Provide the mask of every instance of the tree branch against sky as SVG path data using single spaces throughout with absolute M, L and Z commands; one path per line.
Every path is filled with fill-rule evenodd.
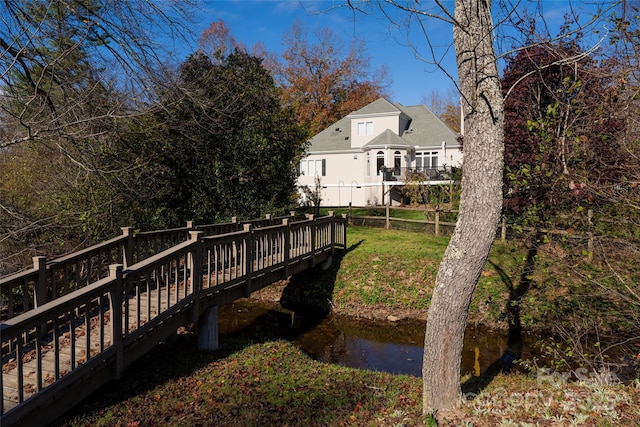
M 0 80 L 2 87 L 2 108 L 3 120 L 15 120 L 19 125 L 12 128 L 15 132 L 0 141 L 0 148 L 29 140 L 43 140 L 52 135 L 78 139 L 92 134 L 87 124 L 95 120 L 114 119 L 134 113 L 140 101 L 148 100 L 151 96 L 146 90 L 146 78 L 160 69 L 168 54 L 162 47 L 173 37 L 189 37 L 189 10 L 193 5 L 191 1 L 160 3 L 149 0 L 115 1 L 85 0 L 73 2 L 58 0 L 32 0 L 23 2 L 5 1 L 0 4 Z M 116 103 L 106 110 L 91 112 L 86 108 L 93 98 L 94 89 L 103 92 L 100 96 L 126 90 L 129 96 L 124 99 L 111 98 Z

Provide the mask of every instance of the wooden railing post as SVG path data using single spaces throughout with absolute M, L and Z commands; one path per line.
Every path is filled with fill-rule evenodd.
M 246 278 L 244 294 L 245 297 L 249 297 L 251 293 L 251 278 L 253 270 L 254 247 L 253 232 L 253 228 L 251 224 L 244 224 L 244 231 L 249 234 L 245 239 L 245 270 Z
M 33 295 L 34 293 L 34 309 L 46 303 L 47 301 L 46 276 L 46 256 L 37 256 L 33 258 L 33 262 L 34 268 L 38 270 L 38 276 L 34 286 Z M 38 338 L 45 338 L 47 331 L 46 325 L 40 325 L 38 328 Z M 25 295 L 29 294 L 25 288 Z
M 436 236 L 440 235 L 440 210 L 437 208 L 436 207 L 435 214 L 435 229 L 434 231 Z
M 316 220 L 313 215 L 310 215 L 309 218 L 311 222 L 309 226 L 310 231 L 311 255 L 311 264 L 312 268 L 315 267 L 316 263 L 315 259 L 316 245 L 316 233 L 317 229 L 316 224 Z
M 190 280 L 192 289 L 192 293 L 198 297 L 202 288 L 202 272 L 203 246 L 200 241 L 205 232 L 200 231 L 189 231 L 190 240 L 195 242 L 193 247 L 188 254 L 188 268 L 190 268 Z M 197 319 L 199 315 L 198 310 L 199 304 L 195 304 L 194 311 L 192 319 Z
M 46 256 L 37 256 L 32 258 L 33 262 L 34 269 L 38 269 L 38 277 L 36 282 L 34 285 L 34 309 L 46 303 L 47 301 L 46 276 Z
M 127 316 L 129 313 L 123 313 L 123 264 L 113 264 L 109 266 L 109 277 L 115 279 L 114 285 L 112 287 L 110 293 L 110 312 L 112 328 L 111 334 L 112 336 L 112 344 L 116 351 L 116 359 L 112 375 L 115 380 L 120 379 L 124 372 L 124 357 L 123 334 L 123 315 Z
M 331 252 L 331 256 L 333 256 L 335 251 L 335 235 L 336 237 L 335 229 L 337 224 L 334 217 L 334 213 L 333 211 L 329 211 L 328 216 L 332 217 L 330 224 L 330 232 Z
M 134 243 L 133 239 L 134 235 L 134 227 L 121 227 L 122 232 L 123 236 L 127 237 L 126 241 L 123 245 L 123 249 L 122 260 L 125 268 L 129 267 L 129 266 L 133 265 L 133 261 Z
M 342 217 L 344 220 L 342 224 L 342 230 L 343 234 L 342 237 L 342 241 L 343 249 L 346 249 L 347 247 L 347 218 L 345 214 L 343 214 Z
M 386 204 L 385 207 L 385 227 L 386 229 L 390 229 L 390 213 L 389 204 Z
M 282 223 L 286 228 L 284 232 L 284 248 L 283 246 L 284 254 L 284 271 L 283 275 L 284 275 L 283 279 L 289 278 L 290 249 L 291 251 L 291 232 L 290 221 L 287 217 L 282 220 Z

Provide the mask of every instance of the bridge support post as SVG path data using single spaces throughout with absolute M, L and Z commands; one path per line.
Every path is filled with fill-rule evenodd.
M 218 320 L 218 306 L 213 306 L 206 309 L 204 314 L 199 318 L 198 325 L 198 351 L 213 351 L 219 349 Z

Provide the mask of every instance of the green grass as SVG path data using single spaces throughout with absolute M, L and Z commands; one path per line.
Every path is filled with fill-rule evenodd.
M 637 266 L 627 264 L 623 253 L 617 258 L 611 253 L 605 263 L 587 262 L 586 258 L 556 245 L 533 246 L 513 241 L 495 241 L 487 263 L 481 275 L 470 309 L 470 321 L 493 327 L 507 327 L 514 304 L 518 307 L 520 324 L 526 329 L 548 331 L 559 323 L 569 326 L 580 319 L 600 322 L 610 329 L 628 330 L 638 326 L 638 312 L 621 299 L 630 283 L 637 289 L 640 282 L 640 272 Z M 325 280 L 324 286 L 330 286 L 333 308 L 348 315 L 374 314 L 378 311 L 383 319 L 388 314 L 413 315 L 425 315 L 428 308 L 440 261 L 449 241 L 448 237 L 431 235 L 424 232 L 402 231 L 350 226 L 347 235 L 347 251 L 327 277 L 315 275 L 305 278 L 306 286 L 313 290 L 313 283 Z M 612 274 L 611 266 L 615 267 L 616 275 Z
M 359 370 L 320 363 L 309 358 L 289 343 L 279 341 L 256 343 L 253 337 L 222 337 L 222 349 L 211 353 L 200 353 L 195 350 L 195 337 L 185 334 L 173 345 L 160 347 L 127 370 L 123 379 L 108 386 L 59 425 L 82 426 L 257 426 L 268 425 L 313 426 L 414 426 L 423 424 L 421 413 L 421 380 L 414 377 Z M 471 307 L 470 321 L 497 327 L 505 327 L 514 306 L 518 306 L 520 322 L 525 329 L 539 328 L 547 333 L 563 327 L 585 336 L 596 331 L 601 339 L 616 328 L 623 331 L 638 330 L 637 307 L 620 299 L 627 286 L 638 288 L 639 266 L 628 262 L 626 254 L 609 253 L 606 260 L 587 263 L 581 253 L 561 244 L 537 247 L 515 242 L 496 242 L 481 276 Z M 339 255 L 329 271 L 312 270 L 288 283 L 270 286 L 271 292 L 292 295 L 321 305 L 328 301 L 336 312 L 357 316 L 376 314 L 383 319 L 389 314 L 426 315 L 440 260 L 448 243 L 448 238 L 406 231 L 349 227 L 346 253 Z M 525 374 L 497 375 L 490 379 L 465 378 L 463 389 L 470 399 L 445 425 L 457 426 L 514 425 L 640 425 L 640 379 L 627 386 L 606 386 L 598 383 L 548 384 Z M 634 357 L 638 351 L 632 344 L 629 356 Z
M 349 250 L 341 260 L 335 281 L 335 288 L 333 294 L 333 303 L 336 308 L 348 311 L 366 305 L 375 305 L 392 309 L 419 311 L 426 310 L 429 304 L 431 291 L 440 258 L 449 240 L 424 233 L 411 233 L 408 239 L 407 232 L 356 227 L 350 227 L 347 234 Z
M 144 357 L 127 371 L 123 379 L 112 384 L 78 407 L 74 413 L 55 424 L 59 426 L 268 426 L 423 426 L 421 412 L 421 378 L 354 369 L 314 361 L 288 342 L 280 341 L 250 344 L 228 339 L 221 350 L 209 353 L 194 352 L 195 336 L 181 335 L 175 344 L 162 346 Z M 578 420 L 589 426 L 636 425 L 640 422 L 640 386 L 607 386 L 594 383 L 566 384 L 552 384 L 521 374 L 497 375 L 480 389 L 472 385 L 463 387 L 467 401 L 463 407 L 442 424 L 450 426 L 527 425 L 572 425 Z

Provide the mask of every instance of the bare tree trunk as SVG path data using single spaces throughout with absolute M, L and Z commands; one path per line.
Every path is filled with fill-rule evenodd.
M 455 0 L 454 44 L 456 51 L 462 102 L 465 114 L 464 159 L 460 211 L 456 228 L 440 265 L 427 321 L 423 367 L 423 411 L 425 415 L 435 413 L 439 415 L 460 405 L 462 401 L 460 382 L 460 366 L 463 341 L 470 301 L 494 240 L 502 206 L 503 143 L 503 101 L 493 45 L 493 27 L 489 0 Z

